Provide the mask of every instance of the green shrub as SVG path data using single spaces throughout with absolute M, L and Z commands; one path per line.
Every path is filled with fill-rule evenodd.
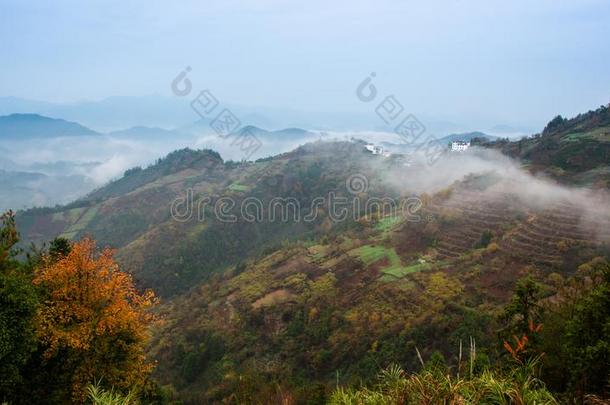
M 126 394 L 119 393 L 113 389 L 109 390 L 102 388 L 99 381 L 94 384 L 89 386 L 87 390 L 88 398 L 91 403 L 95 405 L 135 405 L 139 404 L 136 393 L 134 391 L 130 391 Z
M 333 393 L 328 404 L 335 405 L 361 405 L 428 404 L 526 404 L 547 405 L 559 403 L 540 381 L 533 376 L 534 363 L 526 367 L 516 369 L 505 375 L 486 369 L 479 375 L 468 377 L 455 377 L 437 370 L 424 370 L 416 374 L 408 375 L 398 366 L 391 366 L 380 373 L 378 383 L 372 388 L 355 389 L 351 388 L 337 388 Z

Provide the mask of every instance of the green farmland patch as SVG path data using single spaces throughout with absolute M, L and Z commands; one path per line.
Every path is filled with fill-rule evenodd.
M 236 182 L 234 183 L 232 183 L 228 188 L 229 190 L 234 191 L 242 192 L 246 192 L 250 190 L 250 187 L 245 185 L 240 184 Z
M 403 266 L 401 259 L 393 248 L 387 248 L 383 246 L 375 245 L 366 245 L 348 252 L 350 256 L 356 257 L 367 265 L 369 265 L 384 259 L 388 259 L 388 264 L 383 268 L 381 270 L 384 274 L 381 279 L 388 281 L 388 276 L 398 279 L 403 277 L 408 274 L 424 270 L 428 270 L 430 268 L 430 264 L 426 263 L 418 263 L 408 266 Z

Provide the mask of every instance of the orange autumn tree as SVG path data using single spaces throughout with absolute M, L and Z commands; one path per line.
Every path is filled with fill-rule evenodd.
M 68 365 L 72 401 L 83 402 L 87 385 L 98 380 L 119 389 L 131 389 L 142 385 L 152 367 L 145 359 L 145 346 L 149 336 L 149 327 L 153 319 L 148 309 L 156 300 L 151 290 L 141 294 L 135 288 L 130 275 L 122 272 L 113 257 L 113 251 L 107 248 L 98 253 L 95 242 L 88 237 L 73 244 L 68 254 L 58 257 L 46 257 L 35 274 L 34 283 L 42 287 L 47 295 L 37 315 L 37 332 L 45 348 L 43 357 L 49 361 L 60 361 Z

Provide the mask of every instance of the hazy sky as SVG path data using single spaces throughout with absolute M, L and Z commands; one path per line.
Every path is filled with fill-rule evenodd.
M 443 117 L 531 125 L 545 122 L 558 112 L 569 116 L 610 102 L 610 0 L 507 0 L 331 1 L 311 0 L 298 2 L 221 0 L 217 1 L 45 1 L 0 0 L 0 95 L 54 101 L 71 101 L 99 99 L 115 95 L 170 94 L 170 81 L 186 66 L 192 66 L 191 78 L 195 88 L 211 88 L 223 101 L 247 105 L 274 106 L 313 111 L 368 111 L 372 109 L 355 98 L 355 88 L 364 77 L 374 70 L 380 94 L 393 94 L 411 111 Z

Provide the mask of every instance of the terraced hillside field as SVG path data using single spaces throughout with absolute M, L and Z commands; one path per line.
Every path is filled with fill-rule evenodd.
M 596 217 L 582 205 L 558 200 L 552 207 L 544 208 L 510 191 L 521 186 L 483 175 L 474 177 L 432 196 L 422 196 L 421 221 L 408 221 L 402 216 L 367 215 L 359 220 L 359 226 L 324 239 L 289 244 L 269 255 L 255 258 L 166 305 L 163 310 L 166 322 L 153 345 L 153 353 L 159 361 L 158 377 L 161 381 L 174 384 L 192 403 L 209 401 L 216 395 L 233 390 L 238 381 L 226 376 L 263 381 L 281 380 L 281 375 L 300 375 L 304 378 L 335 383 L 339 369 L 342 383 L 356 382 L 373 368 L 372 363 L 419 365 L 414 355 L 416 346 L 425 358 L 435 349 L 446 350 L 474 336 L 481 346 L 494 346 L 493 314 L 510 298 L 517 279 L 527 274 L 548 282 L 573 273 L 578 266 L 595 256 L 608 254 L 608 210 L 597 209 L 603 217 Z M 189 373 L 177 372 L 181 359 L 209 355 L 200 351 L 201 342 L 224 341 L 221 358 L 206 360 L 205 365 Z M 248 375 L 246 370 L 257 370 L 256 376 Z
M 488 191 L 483 192 L 464 189 L 452 193 L 451 197 L 447 200 L 435 199 L 427 208 L 427 212 L 444 227 L 443 231 L 439 232 L 435 249 L 440 257 L 446 259 L 455 259 L 473 249 L 480 246 L 482 236 L 488 232 L 496 238 L 515 225 L 525 215 L 526 211 L 524 204 L 519 204 L 507 193 Z
M 501 244 L 501 249 L 510 254 L 519 257 L 524 257 L 535 263 L 557 266 L 561 264 L 570 250 L 590 250 L 598 248 L 610 240 L 610 216 L 601 214 L 592 217 L 585 213 L 576 205 L 566 202 L 562 202 L 553 207 L 532 213 L 528 219 L 503 237 Z
M 428 252 L 443 260 L 455 260 L 480 248 L 492 245 L 497 254 L 506 256 L 519 261 L 551 268 L 559 268 L 574 261 L 574 257 L 586 256 L 606 248 L 610 239 L 610 208 L 606 200 L 601 200 L 597 206 L 579 204 L 580 199 L 556 199 L 550 206 L 542 206 L 535 201 L 529 201 L 514 193 L 502 190 L 509 187 L 501 183 L 482 190 L 469 188 L 452 190 L 449 196 L 436 196 L 426 208 L 427 215 L 437 223 L 434 233 L 434 243 Z M 511 189 L 519 185 L 511 184 Z

